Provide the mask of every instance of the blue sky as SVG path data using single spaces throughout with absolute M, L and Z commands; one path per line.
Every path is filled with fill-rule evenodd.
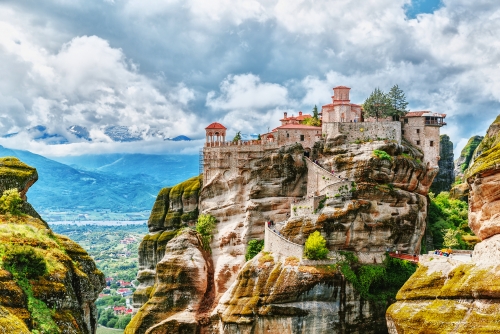
M 440 0 L 413 0 L 404 7 L 406 14 L 409 19 L 415 19 L 418 14 L 431 14 L 443 6 L 443 2 Z
M 64 145 L 50 145 L 34 140 L 29 133 L 8 139 L 0 139 L 0 145 L 30 150 L 44 155 L 61 155 L 85 153 L 134 152 L 160 153 L 178 151 L 195 153 L 204 136 L 204 127 L 214 121 L 226 124 L 230 136 L 236 132 L 259 133 L 278 125 L 283 112 L 296 113 L 329 103 L 333 87 L 339 85 L 351 86 L 351 101 L 361 104 L 376 86 L 386 91 L 396 83 L 405 91 L 411 110 L 430 110 L 447 114 L 447 125 L 441 132 L 449 134 L 458 151 L 472 135 L 483 134 L 500 111 L 500 3 L 495 0 L 446 0 L 440 1 L 374 0 L 357 1 L 339 0 L 68 0 L 25 1 L 5 0 L 0 3 L 0 135 L 15 132 L 38 125 L 46 125 L 49 132 L 64 135 L 70 142 Z M 116 143 L 104 134 L 109 125 L 122 125 L 145 140 L 137 143 Z M 73 125 L 85 127 L 89 132 L 91 142 L 74 137 L 67 129 Z M 200 140 L 195 143 L 165 143 L 162 138 L 182 135 Z

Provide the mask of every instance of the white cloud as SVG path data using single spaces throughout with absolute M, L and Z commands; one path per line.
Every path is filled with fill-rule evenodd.
M 243 74 L 239 75 L 229 75 L 220 85 L 221 94 L 218 96 L 214 91 L 208 92 L 206 104 L 211 108 L 217 110 L 253 110 L 285 105 L 289 102 L 288 99 L 287 88 L 281 85 L 273 83 L 261 82 L 260 78 L 253 74 Z

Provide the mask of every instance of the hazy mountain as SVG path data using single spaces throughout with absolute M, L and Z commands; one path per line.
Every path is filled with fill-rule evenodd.
M 187 178 L 198 174 L 198 162 L 196 156 L 177 156 L 173 157 L 140 155 L 99 155 L 74 158 L 74 162 L 79 162 L 86 166 L 86 170 L 64 164 L 27 151 L 13 150 L 0 146 L 0 156 L 14 156 L 31 166 L 36 167 L 40 178 L 30 189 L 28 193 L 29 202 L 41 213 L 45 211 L 54 211 L 85 212 L 99 210 L 108 210 L 112 212 L 134 212 L 146 210 L 150 210 L 158 192 L 162 187 L 175 184 Z

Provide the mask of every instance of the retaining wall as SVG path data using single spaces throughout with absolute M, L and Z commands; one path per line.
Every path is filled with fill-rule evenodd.
M 339 135 L 347 135 L 347 142 L 354 142 L 357 140 L 364 140 L 371 139 L 375 140 L 379 138 L 394 140 L 401 144 L 401 122 L 396 121 L 390 122 L 383 121 L 385 122 L 378 122 L 338 123 L 323 123 L 323 133 L 326 134 L 326 138 L 333 138 Z
M 275 255 L 279 257 L 296 257 L 300 260 L 302 259 L 303 255 L 304 246 L 291 242 L 287 240 L 283 237 L 272 231 L 266 224 L 265 228 L 264 251 L 271 252 Z
M 320 195 L 319 194 L 318 190 L 322 189 L 331 184 L 335 181 L 336 175 L 332 175 L 331 173 L 320 166 L 311 161 L 309 158 L 305 158 L 308 170 L 307 189 L 307 197 Z

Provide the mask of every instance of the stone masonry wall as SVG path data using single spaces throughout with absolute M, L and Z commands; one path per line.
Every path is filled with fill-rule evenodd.
M 394 121 L 392 122 L 361 122 L 353 123 L 355 122 L 341 123 L 323 123 L 323 134 L 326 134 L 327 139 L 335 137 L 339 135 L 347 135 L 347 142 L 353 142 L 357 140 L 361 140 L 381 138 L 398 141 L 396 142 L 401 143 L 401 122 Z
M 440 126 L 425 126 L 425 117 L 408 117 L 408 123 L 403 123 L 404 138 L 420 149 L 424 155 L 424 162 L 429 164 L 428 168 L 434 168 L 438 167 L 439 156 L 440 130 Z
M 317 192 L 322 189 L 334 182 L 336 176 L 333 175 L 329 172 L 316 164 L 309 159 L 305 158 L 308 170 L 307 189 L 307 195 L 308 197 L 317 195 Z
M 296 257 L 300 260 L 303 256 L 303 251 L 304 247 L 302 245 L 296 244 L 287 240 L 281 236 L 274 232 L 266 225 L 265 230 L 265 241 L 264 252 L 272 252 L 274 256 L 283 257 Z

